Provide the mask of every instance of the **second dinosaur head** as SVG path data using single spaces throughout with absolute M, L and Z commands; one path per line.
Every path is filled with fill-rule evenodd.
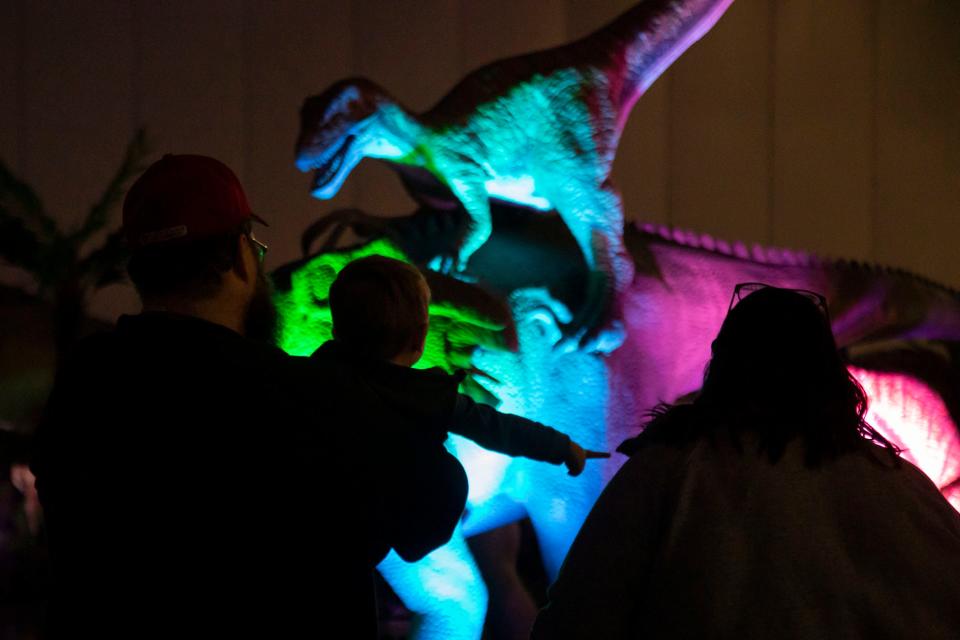
M 388 136 L 381 116 L 384 106 L 394 106 L 393 100 L 376 84 L 363 78 L 352 78 L 338 81 L 322 93 L 307 99 L 301 109 L 301 127 L 295 150 L 296 165 L 303 172 L 314 170 L 313 197 L 328 199 L 335 196 L 352 170 L 365 156 L 394 158 L 402 154 L 392 136 Z

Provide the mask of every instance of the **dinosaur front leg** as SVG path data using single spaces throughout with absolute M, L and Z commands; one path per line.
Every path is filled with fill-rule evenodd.
M 457 178 L 450 180 L 450 186 L 452 190 L 462 203 L 469 216 L 469 220 L 458 250 L 457 264 L 453 266 L 456 271 L 463 271 L 470 258 L 490 237 L 492 230 L 492 225 L 490 207 L 488 196 L 484 182 L 474 177 L 464 178 Z
M 584 303 L 567 328 L 568 337 L 575 338 L 581 347 L 602 352 L 610 352 L 620 346 L 625 338 L 625 332 L 622 314 L 622 297 L 633 281 L 634 265 L 623 244 L 623 213 L 619 195 L 609 182 L 600 187 L 568 180 L 552 201 L 580 247 L 591 270 Z

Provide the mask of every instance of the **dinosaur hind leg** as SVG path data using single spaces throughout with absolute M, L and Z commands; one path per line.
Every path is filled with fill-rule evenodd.
M 413 640 L 475 640 L 481 637 L 487 608 L 488 593 L 459 525 L 449 542 L 415 563 L 406 563 L 393 551 L 378 565 L 378 569 L 405 605 L 417 615 L 412 636 Z

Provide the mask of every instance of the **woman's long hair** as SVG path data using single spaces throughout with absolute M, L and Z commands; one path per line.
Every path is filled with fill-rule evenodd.
M 896 454 L 900 451 L 866 422 L 867 398 L 862 388 L 849 372 L 837 349 L 825 310 L 805 295 L 786 289 L 767 287 L 749 294 L 729 312 L 712 346 L 712 358 L 707 367 L 701 392 L 692 405 L 660 405 L 651 414 L 653 418 L 641 436 L 620 446 L 628 454 L 646 442 L 684 442 L 725 429 L 734 435 L 749 431 L 759 436 L 760 447 L 774 462 L 781 456 L 788 442 L 799 437 L 804 441 L 808 463 L 815 464 L 825 457 L 832 457 L 862 447 L 866 440 L 872 440 Z

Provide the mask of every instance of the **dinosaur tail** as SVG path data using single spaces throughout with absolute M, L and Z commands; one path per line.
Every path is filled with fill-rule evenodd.
M 670 65 L 688 48 L 710 30 L 734 0 L 648 0 L 641 2 L 589 37 L 591 47 L 598 47 L 606 53 L 611 67 L 608 71 L 620 78 L 618 100 L 624 120 L 635 102 Z

